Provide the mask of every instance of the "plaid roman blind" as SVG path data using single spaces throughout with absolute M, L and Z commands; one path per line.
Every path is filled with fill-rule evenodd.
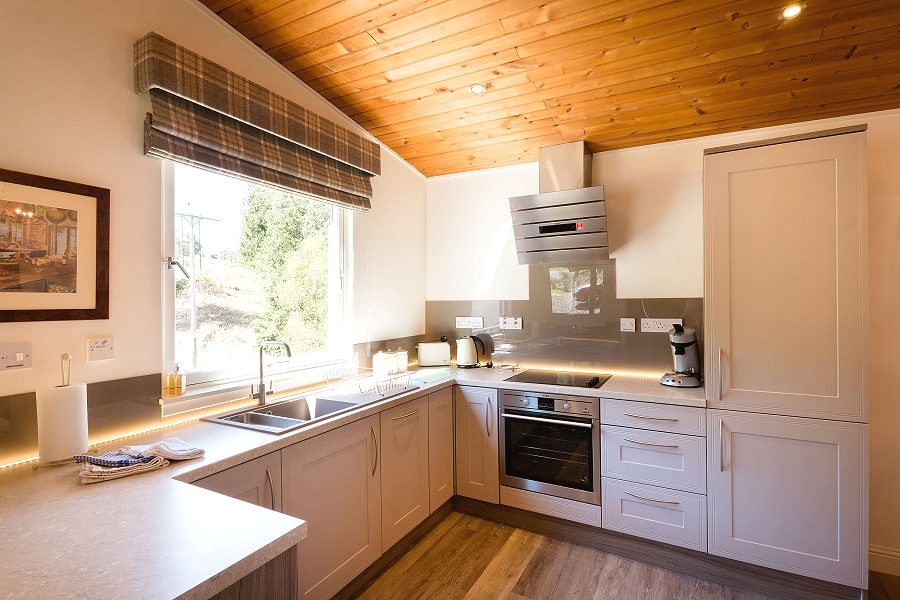
M 151 109 L 145 120 L 145 152 L 149 155 L 166 158 L 310 196 L 355 210 L 369 210 L 372 191 L 370 177 L 380 173 L 380 148 L 378 144 L 333 123 L 154 33 L 135 42 L 135 86 L 138 93 L 149 93 Z

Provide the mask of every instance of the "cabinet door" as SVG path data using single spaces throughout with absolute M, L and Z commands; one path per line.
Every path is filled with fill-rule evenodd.
M 867 421 L 865 363 L 866 339 L 866 200 L 865 133 L 854 133 L 708 155 L 705 159 L 704 176 L 706 360 L 706 387 L 711 407 L 768 413 L 856 421 Z
M 498 425 L 497 389 L 463 386 L 459 386 L 455 388 L 456 436 L 456 477 L 457 493 L 463 496 L 494 503 L 499 503 Z
M 382 482 L 382 538 L 384 549 L 389 548 L 425 519 L 429 513 L 428 426 L 428 398 L 424 396 L 380 413 L 382 454 L 381 478 Z
M 299 545 L 299 597 L 305 599 L 329 599 L 380 556 L 382 550 L 381 537 L 380 436 L 378 415 L 374 415 L 288 447 L 282 450 L 283 472 L 283 505 L 285 513 L 306 520 L 308 524 L 308 535 Z
M 231 497 L 274 510 L 282 511 L 281 452 L 274 452 L 215 474 L 194 482 L 194 485 Z
M 710 439 L 708 450 L 709 553 L 855 587 L 866 587 L 868 534 L 867 521 L 867 425 L 844 422 L 711 410 L 708 415 Z
M 431 513 L 448 501 L 454 494 L 454 484 L 453 392 L 451 386 L 428 395 L 429 441 L 429 496 Z

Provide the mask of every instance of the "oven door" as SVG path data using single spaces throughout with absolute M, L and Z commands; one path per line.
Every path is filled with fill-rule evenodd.
M 500 429 L 500 477 L 502 485 L 598 505 L 600 504 L 599 449 L 599 421 L 539 412 L 503 408 L 501 412 L 502 425 Z

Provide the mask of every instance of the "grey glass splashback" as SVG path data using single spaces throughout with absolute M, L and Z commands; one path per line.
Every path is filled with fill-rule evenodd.
M 684 326 L 696 328 L 702 353 L 703 299 L 696 298 L 617 299 L 615 292 L 615 262 L 610 261 L 586 265 L 568 266 L 533 265 L 529 267 L 529 299 L 518 301 L 429 301 L 426 305 L 426 337 L 431 339 L 446 335 L 455 351 L 455 338 L 471 334 L 472 330 L 455 328 L 455 316 L 483 316 L 485 328 L 495 340 L 494 364 L 520 364 L 528 367 L 623 372 L 659 375 L 672 369 L 671 351 L 666 333 L 640 333 L 641 318 L 682 318 Z M 523 317 L 524 323 L 522 330 L 501 330 L 497 327 L 500 316 Z M 620 332 L 620 318 L 635 318 L 636 330 L 632 333 Z

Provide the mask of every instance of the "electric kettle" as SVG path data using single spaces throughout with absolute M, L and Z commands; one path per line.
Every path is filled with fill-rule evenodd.
M 481 355 L 489 361 L 494 349 L 494 342 L 490 334 L 482 333 L 457 339 L 457 366 L 460 368 L 476 368 L 481 366 L 479 362 L 479 346 L 481 351 Z M 486 367 L 491 368 L 493 363 L 487 362 Z
M 456 339 L 457 348 L 456 353 L 457 366 L 460 368 L 475 368 L 479 366 L 478 359 L 478 353 L 476 343 L 480 343 L 480 340 L 472 336 Z

